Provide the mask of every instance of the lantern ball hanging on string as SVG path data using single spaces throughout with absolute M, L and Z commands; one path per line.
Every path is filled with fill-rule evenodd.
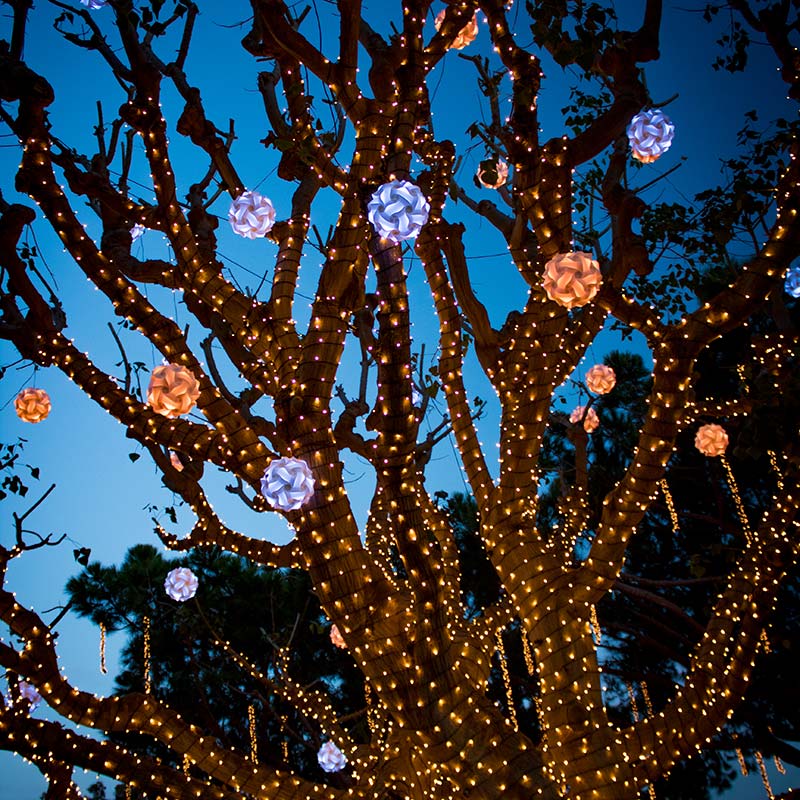
M 720 425 L 711 423 L 701 426 L 696 433 L 695 442 L 696 448 L 703 454 L 710 457 L 716 457 L 724 455 L 726 449 L 729 443 L 729 438 L 724 428 Z
M 31 387 L 27 387 L 20 391 L 14 402 L 15 410 L 17 415 L 22 421 L 35 424 L 40 422 L 47 418 L 51 410 L 51 402 L 49 396 L 45 390 Z
M 612 368 L 602 364 L 596 364 L 587 371 L 585 378 L 585 382 L 588 389 L 592 392 L 603 395 L 612 391 L 616 383 L 616 375 Z
M 304 460 L 291 457 L 282 457 L 271 462 L 267 468 L 261 480 L 261 492 L 273 508 L 283 511 L 297 510 L 313 496 L 315 481 L 312 473 L 308 465 Z
M 459 50 L 463 49 L 473 42 L 477 36 L 478 32 L 477 12 L 471 19 L 459 32 L 450 44 L 450 48 Z M 435 18 L 434 23 L 436 30 L 439 31 L 445 19 L 446 9 L 442 9 Z
M 602 283 L 602 277 L 598 262 L 592 258 L 591 254 L 581 251 L 557 254 L 546 263 L 542 285 L 549 299 L 569 309 L 585 306 L 595 297 Z
M 333 624 L 330 630 L 330 639 L 333 645 L 340 649 L 347 649 L 347 645 L 340 632 L 337 625 Z
M 328 741 L 323 744 L 318 753 L 318 762 L 323 770 L 330 773 L 337 772 L 343 769 L 347 762 L 345 754 L 331 741 Z
M 401 180 L 393 180 L 380 186 L 373 194 L 367 206 L 369 220 L 377 234 L 385 239 L 397 243 L 416 237 L 428 219 L 430 206 L 422 191 L 412 182 Z
M 270 199 L 254 191 L 245 191 L 233 200 L 229 208 L 228 217 L 231 226 L 234 232 L 241 236 L 251 239 L 264 238 L 274 225 L 276 216 L 275 209 Z
M 147 229 L 142 225 L 136 222 L 130 230 L 130 233 L 132 242 L 136 241 L 143 236 Z
M 583 427 L 586 432 L 590 433 L 597 429 L 600 423 L 599 418 L 594 409 L 590 407 L 587 412 L 585 406 L 579 405 L 570 413 L 570 423 L 577 424 L 583 419 Z M 585 419 L 583 413 L 586 412 Z
M 97 10 L 106 6 L 107 4 L 107 0 L 80 0 L 81 4 L 91 10 Z
M 785 291 L 793 298 L 800 298 L 800 263 L 796 263 L 787 270 L 784 286 Z
M 42 699 L 40 694 L 34 686 L 26 681 L 20 680 L 18 684 L 20 695 L 23 699 L 27 700 L 30 705 L 30 711 L 35 710 L 40 704 Z
M 491 189 L 498 189 L 506 185 L 508 180 L 509 172 L 508 164 L 502 159 L 487 159 L 480 162 L 476 175 L 476 179 L 483 187 Z
M 196 594 L 198 587 L 198 580 L 195 574 L 188 567 L 179 567 L 172 570 L 168 573 L 164 582 L 164 589 L 168 596 L 174 600 L 180 602 L 184 602 L 193 598 Z
M 674 135 L 674 125 L 669 118 L 659 109 L 647 109 L 635 115 L 628 126 L 627 133 L 633 157 L 643 163 L 651 163 L 656 160 L 670 148 Z
M 193 409 L 200 394 L 199 384 L 193 373 L 185 367 L 175 364 L 165 364 L 157 367 L 153 370 L 148 388 L 147 403 L 153 410 L 169 418 L 175 418 L 188 413 Z

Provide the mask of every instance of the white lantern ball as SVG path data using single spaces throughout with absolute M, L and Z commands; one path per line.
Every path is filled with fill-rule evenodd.
M 584 306 L 595 297 L 602 283 L 602 277 L 598 262 L 587 252 L 576 251 L 557 255 L 546 262 L 542 286 L 548 297 L 559 304 L 569 309 Z
M 585 378 L 585 382 L 588 389 L 597 394 L 606 394 L 612 391 L 616 383 L 616 378 L 614 370 L 612 368 L 602 364 L 596 364 L 587 371 Z
M 318 761 L 323 770 L 330 773 L 337 772 L 343 769 L 347 762 L 347 758 L 332 741 L 328 741 L 323 744 L 318 753 Z
M 97 10 L 106 6 L 107 4 L 107 0 L 80 0 L 81 4 L 91 10 Z
M 650 163 L 656 160 L 670 148 L 674 135 L 674 125 L 669 118 L 659 109 L 647 109 L 635 115 L 628 126 L 627 132 L 633 157 L 643 163 Z
M 130 230 L 131 239 L 133 243 L 138 240 L 142 236 L 143 236 L 147 229 L 142 225 L 136 222 Z
M 793 298 L 800 298 L 800 264 L 795 264 L 788 269 L 784 284 L 785 291 Z
M 264 238 L 274 225 L 276 216 L 275 208 L 268 198 L 254 191 L 245 191 L 232 201 L 228 214 L 229 221 L 234 232 L 241 236 L 251 239 Z
M 415 238 L 428 219 L 430 206 L 422 191 L 412 182 L 401 180 L 393 180 L 380 186 L 372 196 L 367 206 L 369 220 L 378 235 L 395 243 Z
M 264 475 L 261 480 L 261 492 L 273 508 L 283 511 L 297 510 L 314 495 L 315 480 L 308 465 L 304 460 L 291 457 L 283 457 L 272 461 L 265 471 Z
M 703 454 L 710 457 L 717 457 L 723 455 L 729 443 L 729 438 L 724 428 L 720 425 L 711 423 L 701 426 L 696 433 L 695 442 L 696 448 Z
M 26 681 L 20 680 L 18 685 L 20 696 L 30 704 L 29 710 L 32 711 L 38 707 L 42 699 L 40 694 L 34 686 Z
M 194 597 L 197 591 L 198 585 L 198 579 L 190 569 L 186 567 L 179 567 L 170 571 L 167 575 L 164 584 L 165 591 L 169 597 L 178 602 L 184 602 Z

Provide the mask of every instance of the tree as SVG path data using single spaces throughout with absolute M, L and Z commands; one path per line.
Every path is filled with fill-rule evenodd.
M 797 429 L 776 440 L 758 497 L 738 492 L 718 428 L 706 428 L 699 441 L 725 472 L 723 544 L 735 551 L 716 599 L 693 634 L 688 667 L 650 715 L 621 721 L 604 698 L 592 613 L 618 584 L 641 526 L 661 512 L 659 498 L 701 426 L 722 422 L 735 443 L 751 386 L 765 380 L 779 396 L 792 379 L 798 340 L 786 327 L 782 283 L 799 252 L 797 124 L 781 120 L 760 133 L 752 116 L 740 135 L 744 150 L 724 163 L 730 180 L 686 206 L 644 200 L 645 174 L 630 166 L 625 131 L 635 116 L 652 105 L 640 66 L 658 57 L 661 2 L 646 0 L 638 30 L 620 30 L 612 11 L 594 3 L 532 3 L 525 25 L 498 0 L 450 4 L 434 34 L 423 29 L 430 3 L 407 3 L 392 35 L 357 2 L 342 0 L 330 12 L 339 41 L 313 44 L 313 18 L 274 0 L 254 0 L 244 47 L 264 68 L 257 83 L 271 129 L 263 144 L 279 153 L 278 176 L 293 186 L 290 210 L 276 223 L 272 206 L 245 185 L 234 163 L 235 132 L 213 122 L 184 68 L 198 12 L 192 3 L 110 1 L 107 8 L 64 9 L 55 23 L 69 41 L 105 62 L 122 91 L 122 106 L 111 122 L 100 105 L 91 157 L 63 141 L 49 112 L 54 90 L 23 58 L 29 3 L 15 0 L 10 40 L 0 52 L 2 119 L 23 145 L 15 186 L 34 200 L 76 264 L 124 322 L 112 332 L 122 354 L 118 380 L 67 337 L 66 314 L 22 232 L 37 216 L 29 205 L 2 203 L 2 333 L 24 359 L 63 372 L 149 453 L 168 487 L 198 520 L 185 537 L 156 525 L 160 540 L 178 553 L 217 547 L 261 566 L 303 569 L 328 619 L 336 624 L 374 699 L 371 730 L 344 725 L 322 697 L 294 690 L 292 680 L 270 681 L 272 690 L 348 758 L 330 778 L 265 763 L 176 712 L 156 686 L 103 698 L 72 686 L 58 670 L 55 640 L 43 618 L 2 588 L 0 613 L 18 643 L 0 645 L 0 664 L 35 688 L 64 720 L 128 738 L 125 745 L 30 716 L 16 683 L 0 729 L 0 744 L 32 759 L 50 777 L 53 796 L 73 796 L 71 766 L 91 768 L 154 796 L 220 798 L 233 792 L 272 799 L 314 796 L 629 799 L 708 745 L 724 727 L 748 685 L 780 584 L 797 557 Z M 655 361 L 639 428 L 630 428 L 631 454 L 598 497 L 588 479 L 596 456 L 591 403 L 573 417 L 556 506 L 539 498 L 544 438 L 566 423 L 556 390 L 573 374 L 609 319 L 646 343 Z M 428 80 L 449 49 L 467 43 L 479 7 L 497 55 L 472 58 L 490 113 L 469 131 L 487 152 L 478 177 L 497 188 L 500 205 L 477 199 L 457 176 L 457 147 L 436 135 Z M 478 513 L 481 540 L 503 593 L 482 609 L 475 591 L 463 598 L 455 529 L 427 491 L 424 474 L 437 438 L 452 433 Z M 496 328 L 472 287 L 464 225 L 449 221 L 452 200 L 501 235 L 524 287 L 515 310 Z M 732 3 L 735 17 L 717 67 L 746 68 L 750 35 L 764 37 L 773 52 L 790 99 L 800 99 L 796 51 L 797 11 L 790 3 Z M 487 695 L 494 656 L 514 619 L 524 629 L 537 691 L 530 725 Z M 220 252 L 215 204 L 227 192 L 234 231 L 276 244 L 269 297 L 238 287 Z M 777 334 L 737 357 L 743 378 L 733 391 L 705 393 L 698 368 L 717 340 L 737 334 L 768 301 Z M 228 527 L 210 500 L 214 468 L 230 475 L 232 492 L 257 514 L 280 513 L 296 533 L 283 547 Z M 412 350 L 408 269 L 413 257 L 421 264 L 440 326 L 434 373 Z M 545 58 L 580 77 L 563 122 L 568 133 L 541 141 L 538 106 Z M 469 349 L 497 396 L 500 464 L 494 475 L 479 439 L 476 419 L 484 407 L 468 401 L 464 367 Z M 376 481 L 368 520 L 361 531 L 343 483 L 346 452 L 369 464 Z M 671 126 L 659 113 L 633 121 L 634 150 L 646 162 L 664 151 Z M 686 301 L 695 265 L 730 267 L 734 278 L 699 307 Z M 307 322 L 296 309 L 301 256 L 316 245 L 322 261 Z M 166 236 L 171 259 L 138 258 L 131 244 L 136 225 Z M 145 341 L 168 362 L 153 372 L 147 395 L 137 385 L 144 364 L 127 353 Z M 3 565 L 41 544 L 18 523 L 15 544 L 0 551 Z M 140 157 L 151 173 L 154 202 L 138 197 L 131 174 Z M 333 195 L 339 204 L 328 236 L 311 217 Z M 229 653 L 250 682 L 271 679 L 243 653 Z M 426 435 L 421 422 L 441 394 L 447 417 Z M 183 330 L 169 316 L 174 289 L 193 323 Z M 180 152 L 188 142 L 204 163 L 198 180 L 194 159 L 179 175 Z M 341 385 L 348 360 L 361 365 L 356 393 Z M 182 108 L 173 125 L 184 142 L 167 137 L 173 91 Z M 635 139 L 645 122 L 657 130 L 656 146 Z M 34 393 L 21 398 L 38 419 L 45 399 Z M 97 237 L 83 229 L 78 211 L 95 215 Z M 508 121 L 499 110 L 503 92 L 511 93 Z

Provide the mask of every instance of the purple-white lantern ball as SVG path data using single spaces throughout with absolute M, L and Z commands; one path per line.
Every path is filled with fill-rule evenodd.
M 670 148 L 674 135 L 675 127 L 669 118 L 659 109 L 646 109 L 633 117 L 628 127 L 627 132 L 633 157 L 643 163 L 651 163 L 656 160 Z
M 290 511 L 298 509 L 314 495 L 315 480 L 309 466 L 304 460 L 291 457 L 282 457 L 271 462 L 267 468 L 261 480 L 261 492 L 273 508 L 282 511 Z
M 368 218 L 377 234 L 383 238 L 396 243 L 415 238 L 427 221 L 430 209 L 429 203 L 420 189 L 413 183 L 401 180 L 394 180 L 380 186 L 372 196 L 367 206 Z
M 169 597 L 178 602 L 184 602 L 194 597 L 197 591 L 198 585 L 198 579 L 190 569 L 186 567 L 179 567 L 170 571 L 167 575 L 164 584 L 165 591 Z
M 337 772 L 343 769 L 347 762 L 345 754 L 331 741 L 328 741 L 323 744 L 318 753 L 318 762 L 323 770 L 330 773 Z
M 800 298 L 800 264 L 795 264 L 787 270 L 784 286 L 786 292 L 793 298 Z
M 96 10 L 105 7 L 107 4 L 107 0 L 80 0 L 81 4 L 91 10 Z
M 245 191 L 233 200 L 229 209 L 228 218 L 233 231 L 239 235 L 251 239 L 264 238 L 273 227 L 276 217 L 276 211 L 270 199 L 254 191 Z
M 33 685 L 23 680 L 20 680 L 18 685 L 20 694 L 21 697 L 29 702 L 31 711 L 35 710 L 42 700 L 41 695 Z

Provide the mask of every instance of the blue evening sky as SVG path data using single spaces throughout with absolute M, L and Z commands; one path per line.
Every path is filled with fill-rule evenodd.
M 60 547 L 30 554 L 11 565 L 8 581 L 21 600 L 42 612 L 65 603 L 63 585 L 78 569 L 72 559 L 72 547 L 91 547 L 93 560 L 118 564 L 129 546 L 142 541 L 156 543 L 147 506 L 172 504 L 146 454 L 134 464 L 126 454 L 138 451 L 120 426 L 55 371 L 34 371 L 27 367 L 8 369 L 0 387 L 3 441 L 27 439 L 24 462 L 42 467 L 41 490 L 55 482 L 58 488 L 29 522 L 40 532 L 68 533 L 70 540 Z M 720 159 L 734 152 L 743 112 L 758 108 L 761 119 L 792 113 L 767 47 L 758 44 L 752 49 L 753 68 L 744 78 L 710 70 L 719 31 L 703 24 L 700 12 L 685 9 L 692 0 L 665 2 L 661 61 L 647 67 L 648 85 L 655 104 L 674 98 L 667 109 L 678 129 L 672 150 L 648 169 L 647 179 L 683 164 L 650 191 L 649 198 L 673 198 L 679 202 L 721 181 Z M 269 131 L 254 79 L 261 68 L 240 46 L 250 12 L 246 3 L 204 2 L 186 68 L 191 83 L 201 88 L 209 118 L 225 130 L 230 117 L 237 121 L 233 158 L 246 185 L 271 197 L 280 217 L 285 215 L 292 189 L 275 176 L 276 158 L 258 143 Z M 31 14 L 26 58 L 56 89 L 51 114 L 54 135 L 83 153 L 95 152 L 96 100 L 103 100 L 106 120 L 111 120 L 124 97 L 99 57 L 66 44 L 51 26 L 59 10 L 44 0 L 38 0 Z M 100 365 L 119 376 L 119 355 L 105 323 L 112 318 L 106 300 L 88 283 L 41 220 L 34 225 L 36 242 L 55 278 L 69 320 L 68 335 Z M 492 199 L 492 192 L 473 188 L 471 177 L 484 154 L 463 135 L 468 125 L 485 112 L 471 66 L 450 52 L 431 77 L 437 137 L 455 140 L 463 157 L 459 180 L 476 199 Z M 524 288 L 506 254 L 505 244 L 487 223 L 452 205 L 446 211 L 451 222 L 462 218 L 470 228 L 467 243 L 475 291 L 488 307 L 495 327 L 524 302 Z M 98 630 L 71 615 L 59 623 L 59 649 L 64 671 L 76 686 L 109 693 L 113 679 L 98 672 Z M 276 248 L 270 242 L 241 240 L 222 222 L 219 230 L 220 254 L 241 286 L 256 287 L 266 272 L 268 280 Z M 251 534 L 284 542 L 289 533 L 279 517 L 251 515 L 224 492 L 225 476 L 209 476 L 209 493 L 228 523 Z M 0 797 L 34 800 L 46 786 L 38 771 L 14 756 L 0 752 Z M 419 264 L 409 261 L 416 350 L 424 343 L 429 358 L 435 351 L 438 330 Z M 165 88 L 163 104 L 172 135 L 174 170 L 183 188 L 202 177 L 208 162 L 175 132 L 175 92 Z M 560 110 L 568 98 L 559 68 L 545 63 L 546 78 L 539 101 L 543 138 L 563 133 Z M 23 424 L 13 415 L 12 399 L 27 384 L 46 388 L 53 401 L 52 415 L 36 427 Z M 436 449 L 427 482 L 430 491 L 465 489 L 450 441 L 445 441 Z M 0 186 L 7 202 L 30 202 L 14 192 L 12 178 L 20 154 L 11 136 L 0 138 Z M 364 520 L 372 483 L 366 466 L 351 458 L 348 489 L 360 521 Z M 319 255 L 309 247 L 302 269 L 297 318 L 303 321 L 318 273 Z M 388 36 L 390 19 L 399 24 L 398 4 L 383 0 L 363 4 L 371 26 Z M 183 326 L 192 321 L 177 295 L 148 288 L 151 299 Z M 136 255 L 170 259 L 169 247 L 160 235 L 149 231 L 135 246 Z M 149 344 L 127 337 L 128 356 L 152 369 L 162 360 Z M 140 151 L 132 172 L 132 192 L 150 200 L 153 188 Z M 757 797 L 763 792 L 758 775 L 749 775 L 724 796 L 733 800 Z M 480 431 L 490 461 L 496 441 L 497 409 L 491 405 Z M 313 218 L 323 236 L 336 217 L 336 203 L 324 196 Z M 643 2 L 627 0 L 616 5 L 623 27 L 637 27 Z M 320 2 L 321 28 L 306 32 L 334 52 L 335 30 L 325 22 L 326 4 Z M 599 361 L 619 340 L 609 332 L 590 348 L 585 368 Z M 469 395 L 491 399 L 492 392 L 473 366 L 467 376 Z M 769 764 L 774 790 L 800 783 L 800 772 L 782 776 Z M 99 235 L 95 216 L 79 199 L 75 206 L 92 236 Z M 355 391 L 355 353 L 348 353 L 341 382 Z M 483 19 L 478 40 L 465 53 L 490 52 Z M 523 2 L 517 0 L 519 41 L 528 42 Z M 109 637 L 109 663 L 112 676 L 122 635 Z M 10 36 L 9 12 L 5 5 L 0 13 L 0 37 Z M 11 502 L 4 511 L 3 543 L 9 542 Z M 15 360 L 10 347 L 0 344 L 0 364 Z M 224 196 L 213 206 L 224 219 L 229 201 Z M 95 17 L 106 30 L 110 9 L 100 9 Z M 177 530 L 187 531 L 193 521 L 183 513 Z M 169 59 L 175 43 L 167 42 L 162 58 Z M 95 778 L 89 774 L 79 780 L 84 787 Z

